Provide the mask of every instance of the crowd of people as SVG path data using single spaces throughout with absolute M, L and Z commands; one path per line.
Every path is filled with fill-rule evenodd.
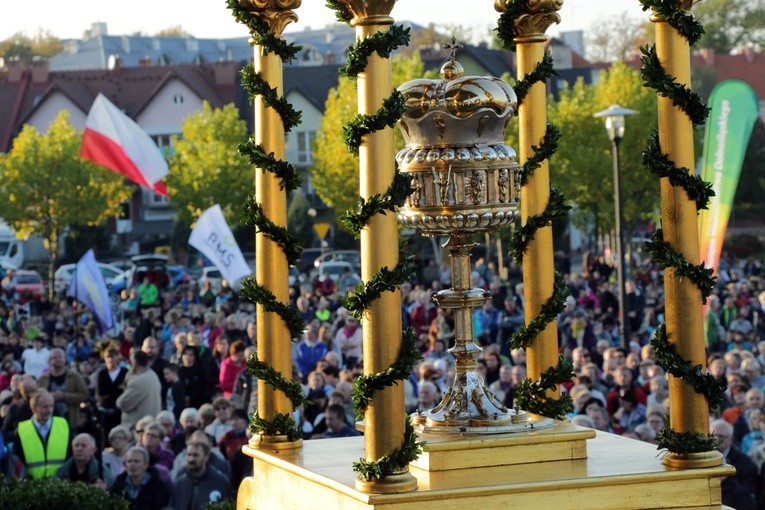
M 121 327 L 101 333 L 90 311 L 67 297 L 33 304 L 6 286 L 0 294 L 0 466 L 4 475 L 33 478 L 57 477 L 93 484 L 130 501 L 132 508 L 194 509 L 234 495 L 241 480 L 252 473 L 252 463 L 242 451 L 250 436 L 249 415 L 257 409 L 258 385 L 245 366 L 257 347 L 255 305 L 243 300 L 224 282 L 218 290 L 191 284 L 162 289 L 144 301 L 138 289 L 131 293 L 132 305 L 121 308 Z M 585 255 L 581 270 L 572 270 L 569 258 L 556 253 L 556 267 L 566 275 L 570 295 L 557 322 L 560 351 L 572 360 L 576 376 L 561 388 L 573 398 L 574 408 L 569 417 L 575 424 L 655 444 L 668 415 L 668 378 L 656 359 L 649 341 L 664 317 L 664 297 L 662 272 L 649 260 L 635 260 L 626 286 L 624 330 L 618 324 L 619 306 L 612 267 L 603 256 Z M 726 381 L 725 401 L 711 418 L 710 430 L 720 439 L 719 449 L 739 473 L 723 481 L 723 502 L 738 509 L 765 508 L 765 322 L 765 267 L 759 262 L 722 262 L 714 295 L 710 297 L 705 329 L 709 373 Z M 355 436 L 352 383 L 362 372 L 362 326 L 341 304 L 349 286 L 318 279 L 297 281 L 290 289 L 291 302 L 306 323 L 305 331 L 293 344 L 293 376 L 303 384 L 308 403 L 295 411 L 295 419 L 307 439 Z M 473 338 L 483 349 L 477 366 L 489 390 L 509 408 L 514 407 L 515 390 L 526 375 L 524 350 L 510 349 L 509 338 L 525 323 L 522 271 L 511 262 L 503 279 L 492 264 L 478 259 L 471 275 L 472 286 L 487 289 L 490 299 L 473 312 Z M 436 407 L 454 375 L 454 360 L 448 350 L 454 343 L 454 314 L 435 305 L 431 293 L 451 286 L 450 264 L 429 263 L 420 271 L 416 280 L 401 286 L 403 323 L 412 330 L 423 356 L 403 383 L 407 413 Z

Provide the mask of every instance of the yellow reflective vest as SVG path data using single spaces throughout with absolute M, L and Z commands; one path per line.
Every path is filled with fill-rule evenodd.
M 24 455 L 25 465 L 29 478 L 36 479 L 53 477 L 56 471 L 65 462 L 69 440 L 69 427 L 67 421 L 63 418 L 53 416 L 51 429 L 48 435 L 47 444 L 43 445 L 41 438 L 36 429 L 32 419 L 23 421 L 18 424 L 18 436 Z

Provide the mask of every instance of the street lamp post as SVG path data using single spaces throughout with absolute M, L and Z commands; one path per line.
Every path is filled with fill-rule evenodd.
M 624 117 L 638 112 L 623 108 L 616 103 L 605 110 L 595 113 L 594 117 L 605 117 L 605 126 L 609 137 L 612 142 L 615 214 L 615 234 L 617 239 L 616 246 L 617 278 L 620 333 L 624 347 L 629 345 L 629 338 L 630 330 L 626 311 L 625 286 L 624 240 L 621 226 L 623 222 L 622 203 L 622 195 L 620 183 L 620 169 L 619 146 L 624 134 L 625 126 Z

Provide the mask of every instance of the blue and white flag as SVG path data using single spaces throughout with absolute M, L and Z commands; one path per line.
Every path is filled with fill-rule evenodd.
M 115 326 L 115 322 L 107 288 L 99 268 L 92 249 L 85 253 L 75 266 L 74 273 L 67 290 L 67 297 L 73 297 L 89 308 L 95 315 L 101 333 Z
M 225 279 L 232 285 L 252 273 L 223 215 L 221 207 L 217 204 L 205 211 L 198 219 L 189 239 L 189 244 L 196 248 L 202 253 L 218 268 Z

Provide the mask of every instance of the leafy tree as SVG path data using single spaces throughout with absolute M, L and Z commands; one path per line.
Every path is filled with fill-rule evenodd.
M 254 172 L 251 164 L 239 154 L 237 148 L 240 143 L 246 140 L 247 132 L 246 123 L 239 118 L 239 112 L 233 104 L 229 104 L 220 109 L 213 109 L 206 100 L 201 111 L 187 117 L 182 124 L 182 138 L 174 140 L 174 153 L 169 162 L 169 173 L 166 180 L 171 203 L 175 207 L 179 222 L 190 224 L 212 205 L 219 204 L 227 220 L 232 227 L 239 223 L 241 208 L 247 196 L 254 191 Z
M 6 59 L 17 58 L 26 64 L 30 64 L 34 56 L 40 56 L 49 58 L 59 53 L 62 49 L 62 42 L 49 31 L 43 31 L 41 28 L 34 37 L 30 37 L 22 32 L 17 32 L 7 39 L 0 41 L 0 55 Z
M 347 150 L 343 142 L 343 126 L 357 114 L 357 101 L 356 82 L 341 76 L 338 86 L 330 90 L 325 106 L 325 112 L 313 146 L 313 165 L 309 170 L 312 184 L 322 200 L 340 214 L 356 206 L 359 194 L 359 161 Z M 412 79 L 424 77 L 424 68 L 420 55 L 416 53 L 409 57 L 398 55 L 392 59 L 392 70 L 394 87 Z M 396 147 L 400 148 L 404 145 L 400 134 L 396 128 L 395 133 Z
M 189 37 L 192 35 L 180 25 L 174 25 L 161 30 L 156 33 L 154 37 Z
M 612 150 L 602 119 L 593 118 L 593 114 L 615 103 L 639 112 L 626 119 L 625 135 L 620 145 L 622 204 L 625 234 L 628 234 L 635 222 L 652 217 L 660 204 L 659 180 L 642 166 L 641 153 L 652 130 L 657 124 L 656 94 L 643 86 L 638 72 L 621 63 L 616 63 L 607 71 L 601 71 L 596 85 L 586 85 L 580 80 L 572 87 L 562 91 L 559 101 L 550 105 L 549 120 L 558 126 L 563 134 L 558 151 L 550 160 L 551 183 L 562 190 L 575 207 L 572 219 L 580 228 L 608 231 L 614 227 L 614 204 Z
M 36 234 L 43 238 L 50 253 L 49 280 L 52 284 L 52 274 L 58 258 L 60 238 L 70 226 L 97 226 L 119 213 L 120 203 L 128 199 L 133 191 L 133 187 L 124 184 L 124 180 L 119 174 L 78 158 L 82 135 L 68 122 L 68 112 L 62 111 L 50 125 L 47 134 L 41 134 L 32 126 L 26 124 L 15 140 L 12 150 L 0 162 L 0 201 L 3 205 L 2 216 L 11 227 L 23 235 Z
M 765 35 L 765 0 L 705 0 L 694 5 L 692 12 L 704 27 L 705 32 L 697 46 L 704 48 L 712 48 L 721 53 L 727 53 L 734 49 L 749 45 L 753 45 L 761 48 Z

